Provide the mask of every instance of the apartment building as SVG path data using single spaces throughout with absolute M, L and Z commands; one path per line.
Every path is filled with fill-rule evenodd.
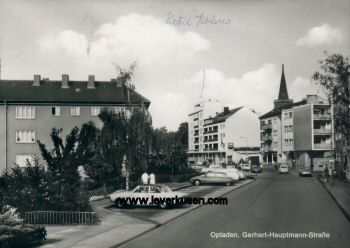
M 205 161 L 211 163 L 216 163 L 233 161 L 237 162 L 243 156 L 247 154 L 259 156 L 259 152 L 253 147 L 259 147 L 259 121 L 258 117 L 252 110 L 242 107 L 231 109 L 227 107 L 222 108 L 218 102 L 204 102 L 196 106 L 197 110 L 189 115 L 189 144 L 188 159 L 190 164 L 199 164 Z M 218 108 L 222 111 L 215 112 Z M 240 149 L 243 147 L 247 149 Z
M 261 152 L 263 159 L 266 163 L 275 163 L 280 162 L 282 154 L 282 132 L 281 122 L 282 124 L 281 116 L 282 110 L 290 108 L 293 106 L 293 100 L 289 99 L 286 82 L 284 71 L 284 65 L 282 65 L 282 71 L 278 99 L 274 101 L 274 109 L 259 117 L 260 119 L 261 141 Z
M 103 126 L 98 116 L 101 110 L 105 108 L 116 113 L 123 113 L 130 116 L 129 107 L 139 107 L 143 106 L 150 119 L 148 109 L 150 101 L 135 91 L 134 88 L 129 86 L 123 81 L 114 79 L 110 81 L 96 81 L 94 76 L 90 75 L 87 81 L 70 81 L 68 75 L 62 75 L 62 80 L 54 81 L 46 79 L 41 79 L 41 75 L 35 75 L 33 80 L 0 80 L 0 152 L 2 155 L 0 158 L 0 171 L 6 170 L 17 164 L 20 166 L 26 166 L 27 159 L 32 160 L 34 156 L 41 155 L 36 141 L 39 140 L 45 144 L 51 145 L 50 135 L 51 129 L 54 127 L 63 129 L 62 137 L 65 137 L 75 126 L 79 127 L 84 123 L 92 121 L 98 126 Z
M 332 107 L 326 100 L 316 95 L 308 95 L 300 101 L 293 103 L 293 100 L 289 99 L 286 84 L 284 73 L 284 69 L 282 66 L 282 74 L 279 95 L 278 99 L 274 101 L 275 105 L 273 110 L 261 116 L 260 115 L 261 137 L 261 151 L 263 159 L 266 163 L 288 163 L 292 167 L 300 168 L 312 166 L 314 170 L 322 170 L 324 164 L 328 162 L 327 152 L 333 149 L 332 127 L 333 123 L 332 118 Z

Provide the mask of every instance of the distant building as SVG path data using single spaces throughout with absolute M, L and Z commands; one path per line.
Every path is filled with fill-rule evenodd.
M 0 171 L 11 168 L 15 163 L 21 166 L 26 166 L 27 159 L 32 160 L 33 156 L 41 155 L 36 141 L 39 140 L 44 144 L 51 145 L 50 132 L 53 127 L 62 128 L 63 130 L 62 137 L 65 137 L 75 126 L 79 127 L 84 123 L 90 121 L 94 121 L 97 126 L 101 126 L 102 124 L 98 116 L 100 112 L 104 107 L 116 113 L 122 113 L 129 114 L 127 107 L 130 106 L 135 108 L 144 106 L 149 116 L 148 109 L 150 101 L 135 91 L 133 87 L 130 87 L 120 80 L 113 79 L 110 81 L 95 81 L 95 77 L 91 74 L 88 78 L 88 81 L 70 81 L 68 75 L 62 75 L 62 80 L 58 81 L 53 81 L 46 79 L 41 79 L 40 75 L 35 75 L 33 80 L 0 80 Z
M 238 162 L 239 159 L 254 154 L 259 157 L 259 121 L 258 117 L 252 110 L 242 107 L 231 109 L 227 107 L 222 108 L 221 104 L 217 101 L 204 101 L 195 106 L 195 111 L 189 114 L 189 144 L 188 159 L 190 164 L 202 163 L 205 161 L 211 163 L 229 162 L 230 161 Z
M 293 100 L 289 99 L 287 89 L 283 65 L 282 68 L 282 74 L 278 99 L 274 101 L 274 109 L 260 117 L 261 137 L 261 152 L 266 163 L 287 163 L 298 168 L 311 166 L 316 170 L 322 170 L 324 163 L 328 162 L 327 151 L 333 150 L 332 128 L 332 107 L 326 100 L 316 95 L 307 95 L 303 100 L 293 103 Z

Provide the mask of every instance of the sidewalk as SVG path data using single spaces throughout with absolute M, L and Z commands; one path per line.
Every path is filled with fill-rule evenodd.
M 111 212 L 105 209 L 104 206 L 109 204 L 109 199 L 102 198 L 91 203 L 93 207 L 98 214 L 102 224 L 94 225 L 50 225 L 46 226 L 47 234 L 48 232 L 47 240 L 42 247 L 45 248 L 55 248 L 57 247 L 62 248 L 66 247 L 69 248 L 74 247 L 78 248 L 97 247 L 113 247 L 116 243 L 116 238 L 119 243 L 157 227 L 157 224 L 142 220 L 116 212 Z M 182 183 L 173 182 L 171 183 L 164 183 L 174 190 L 176 190 L 191 186 L 191 182 L 180 182 Z
M 323 178 L 319 178 L 320 181 L 337 204 L 343 213 L 347 218 L 350 223 L 350 184 L 345 182 L 339 181 L 336 178 L 332 186 L 328 183 L 329 182 L 325 183 Z

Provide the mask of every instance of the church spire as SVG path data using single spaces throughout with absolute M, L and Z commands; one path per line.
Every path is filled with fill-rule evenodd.
M 284 64 L 282 64 L 282 73 L 280 83 L 280 85 L 278 99 L 274 101 L 274 104 L 275 108 L 281 107 L 287 105 L 289 105 L 294 102 L 293 101 L 292 99 L 289 99 L 286 82 L 284 71 Z
M 279 93 L 278 98 L 278 100 L 289 100 L 287 88 L 286 83 L 284 72 L 284 64 L 282 64 L 282 73 L 281 77 Z

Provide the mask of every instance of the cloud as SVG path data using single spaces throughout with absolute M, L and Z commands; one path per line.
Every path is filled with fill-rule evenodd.
M 323 24 L 320 26 L 314 27 L 310 29 L 304 37 L 300 38 L 296 41 L 297 46 L 310 47 L 314 47 L 322 45 L 330 45 L 336 43 L 340 43 L 343 39 L 341 31 L 337 28 L 331 26 L 327 24 Z
M 64 30 L 56 35 L 48 34 L 44 35 L 38 42 L 40 48 L 42 52 L 49 52 L 54 51 L 68 55 L 74 57 L 81 57 L 86 55 L 88 50 L 88 46 L 89 44 L 87 38 L 84 34 L 81 34 L 71 30 Z
M 48 34 L 40 38 L 38 42 L 40 51 L 44 53 L 58 53 L 84 62 L 92 67 L 103 63 L 109 66 L 111 62 L 116 61 L 122 65 L 126 65 L 136 60 L 139 65 L 151 65 L 159 63 L 177 63 L 189 60 L 195 53 L 208 50 L 210 47 L 210 42 L 195 32 L 179 32 L 174 26 L 168 25 L 154 17 L 133 13 L 121 17 L 114 23 L 106 23 L 99 27 L 93 34 L 90 41 L 85 34 L 70 30 L 65 30 L 55 34 Z
M 273 99 L 277 97 L 278 88 L 281 74 L 280 68 L 273 64 L 268 63 L 263 65 L 257 70 L 246 72 L 240 78 L 232 77 L 228 77 L 222 72 L 216 69 L 205 69 L 205 80 L 203 94 L 203 98 L 218 99 L 226 106 L 236 107 L 243 105 L 256 110 L 259 112 L 263 112 L 269 110 L 272 106 Z M 185 80 L 182 84 L 188 87 L 191 85 L 200 92 L 202 86 L 203 72 L 197 72 L 192 78 Z
M 290 98 L 291 96 L 295 99 L 301 99 L 305 97 L 307 95 L 312 95 L 316 94 L 322 97 L 323 96 L 324 98 L 324 93 L 315 83 L 311 81 L 311 78 L 309 79 L 304 78 L 300 76 L 297 76 L 291 83 L 288 87 Z

